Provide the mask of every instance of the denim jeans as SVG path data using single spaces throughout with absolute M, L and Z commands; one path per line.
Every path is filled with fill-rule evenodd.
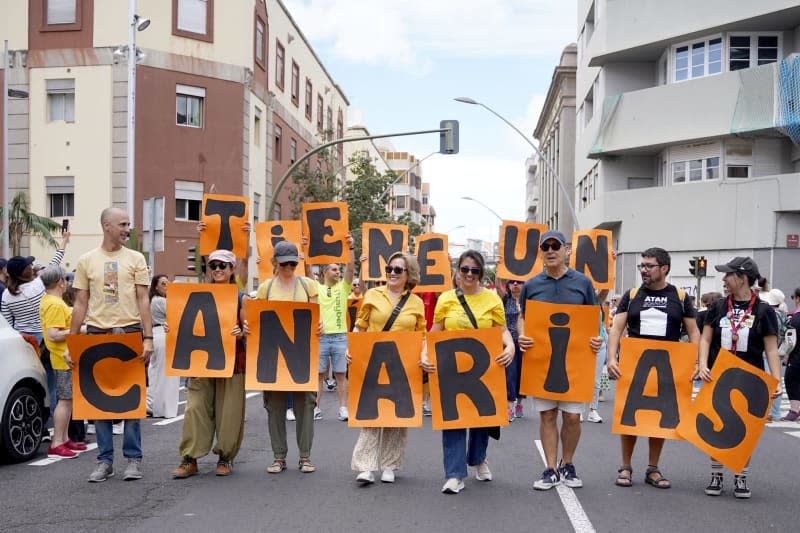
M 592 401 L 590 404 L 590 409 L 598 409 L 599 401 L 600 388 L 601 374 L 603 367 L 606 363 L 607 355 L 607 341 L 604 339 L 601 347 L 596 354 L 596 361 L 594 385 L 594 392 Z
M 782 399 L 782 395 L 773 400 L 770 410 L 769 415 L 774 421 L 778 421 L 781 417 L 781 410 L 780 410 Z M 764 359 L 764 369 L 769 369 L 768 359 L 765 354 Z M 780 369 L 780 363 L 779 366 Z
M 142 459 L 141 440 L 141 421 L 137 419 L 124 420 L 123 447 L 123 457 L 130 459 Z M 112 420 L 95 420 L 95 424 L 97 443 L 99 452 L 98 456 L 98 460 L 113 465 L 114 456 L 112 425 Z
M 485 460 L 489 437 L 487 428 L 472 428 L 468 430 L 464 429 L 442 430 L 442 437 L 444 470 L 446 479 L 457 478 L 461 479 L 467 477 L 467 466 L 477 466 Z

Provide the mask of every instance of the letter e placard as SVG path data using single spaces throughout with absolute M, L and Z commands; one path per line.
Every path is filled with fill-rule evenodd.
M 414 293 L 427 292 L 444 292 L 452 288 L 452 280 L 451 267 L 448 252 L 448 237 L 444 234 L 429 233 L 415 237 L 416 253 L 420 269 L 420 281 L 413 290 Z
M 304 203 L 302 207 L 303 227 L 308 240 L 305 250 L 306 262 L 311 264 L 345 263 L 349 253 L 346 240 L 349 226 L 347 204 L 342 202 L 317 202 L 315 203 Z

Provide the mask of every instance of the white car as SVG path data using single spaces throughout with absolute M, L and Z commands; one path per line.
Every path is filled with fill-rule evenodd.
M 37 451 L 46 431 L 45 423 L 49 415 L 46 374 L 39 357 L 34 338 L 31 343 L 10 326 L 4 317 L 0 316 L 0 407 L 2 411 L 0 422 L 0 452 L 13 462 L 20 462 L 30 459 Z

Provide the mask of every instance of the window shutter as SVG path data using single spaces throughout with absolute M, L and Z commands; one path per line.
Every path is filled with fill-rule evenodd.
M 49 94 L 73 94 L 75 91 L 75 79 L 48 79 L 46 82 L 46 92 Z
M 76 23 L 76 4 L 77 0 L 48 0 L 47 5 L 47 24 L 72 24 Z
M 199 34 L 206 34 L 207 20 L 207 4 L 206 0 L 179 0 L 178 9 L 178 20 L 177 25 L 178 29 Z
M 58 176 L 56 177 L 45 177 L 46 191 L 47 194 L 74 194 L 74 177 L 70 176 Z
M 176 180 L 175 183 L 175 195 L 176 199 L 202 201 L 204 183 L 200 182 L 195 182 Z

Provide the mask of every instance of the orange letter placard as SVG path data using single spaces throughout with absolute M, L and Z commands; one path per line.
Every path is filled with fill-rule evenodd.
M 237 324 L 238 292 L 235 284 L 176 284 L 170 287 L 167 302 L 167 322 L 170 328 L 166 335 L 166 361 L 165 374 L 171 376 L 200 377 L 232 377 L 234 368 L 236 338 L 230 333 Z
M 605 289 L 613 290 L 615 281 L 614 262 L 611 243 L 612 233 L 608 230 L 582 230 L 574 232 L 572 238 L 572 251 L 569 258 L 570 267 L 586 275 L 592 282 L 595 289 L 601 290 Z
M 525 323 L 525 335 L 534 339 L 534 346 L 523 353 L 520 389 L 522 394 L 540 398 L 573 402 L 590 402 L 593 395 L 596 354 L 590 349 L 589 338 L 599 336 L 600 320 L 599 306 L 557 304 L 528 300 L 526 304 Z
M 497 265 L 497 277 L 504 279 L 527 280 L 542 271 L 543 265 L 539 249 L 539 239 L 541 234 L 548 230 L 546 225 L 504 220 L 501 226 L 499 248 L 500 260 Z
M 145 365 L 140 358 L 143 351 L 141 333 L 106 335 L 68 335 L 66 339 L 73 365 L 73 415 L 80 419 L 98 420 L 119 419 L 137 419 L 146 417 L 145 387 L 146 379 Z
M 370 281 L 381 281 L 386 279 L 384 268 L 388 262 L 389 257 L 396 252 L 405 252 L 408 248 L 408 227 L 403 225 L 389 224 L 363 223 L 362 228 L 362 253 L 367 256 L 367 264 L 362 266 L 360 279 Z
M 342 263 L 347 261 L 349 252 L 347 248 L 347 235 L 349 231 L 347 204 L 343 202 L 320 202 L 316 203 L 306 203 L 302 205 L 303 226 L 308 239 L 305 251 L 306 261 L 310 264 Z
M 273 278 L 273 269 L 272 260 L 274 247 L 279 241 L 287 240 L 295 244 L 299 250 L 301 243 L 301 222 L 298 220 L 281 220 L 277 221 L 258 222 L 255 226 L 257 252 L 260 259 L 258 266 L 259 276 L 260 283 Z M 304 261 L 300 260 L 295 272 L 301 273 L 305 271 Z
M 494 360 L 502 351 L 502 327 L 493 328 L 432 332 L 427 333 L 427 358 L 436 366 L 436 372 L 429 374 L 432 412 L 432 428 L 436 430 L 502 426 L 507 425 L 506 408 L 505 369 Z
M 691 378 L 694 370 L 697 348 L 695 344 L 623 337 L 621 341 L 620 358 L 621 375 L 617 382 L 612 429 L 612 433 L 674 439 L 682 439 L 676 430 L 682 414 L 687 413 L 691 403 L 692 387 Z
M 423 332 L 411 331 L 386 332 L 348 333 L 349 351 L 352 361 L 349 367 L 348 398 L 350 409 L 349 427 L 422 427 L 422 369 L 418 366 L 423 339 Z
M 363 302 L 363 296 L 358 298 L 348 298 L 347 303 L 347 330 L 352 331 L 356 321 L 358 312 Z
M 678 429 L 680 435 L 701 450 L 735 472 L 739 472 L 744 468 L 753 452 L 763 431 L 772 401 L 771 394 L 778 384 L 776 379 L 721 348 L 712 370 L 713 381 L 704 384 L 688 412 L 682 417 Z
M 428 233 L 416 237 L 416 253 L 420 268 L 420 281 L 413 290 L 414 293 L 427 292 L 442 292 L 452 289 L 452 276 L 448 250 L 448 237 L 444 234 Z
M 249 234 L 242 230 L 249 219 L 249 198 L 244 196 L 209 194 L 203 195 L 201 220 L 206 223 L 206 229 L 200 234 L 200 255 L 207 255 L 218 249 L 231 250 L 237 257 L 247 258 Z
M 249 390 L 298 391 L 317 391 L 318 385 L 319 338 L 317 332 L 319 320 L 319 305 L 314 303 L 281 301 L 249 300 L 245 305 L 250 332 L 247 341 L 247 352 L 245 386 Z

